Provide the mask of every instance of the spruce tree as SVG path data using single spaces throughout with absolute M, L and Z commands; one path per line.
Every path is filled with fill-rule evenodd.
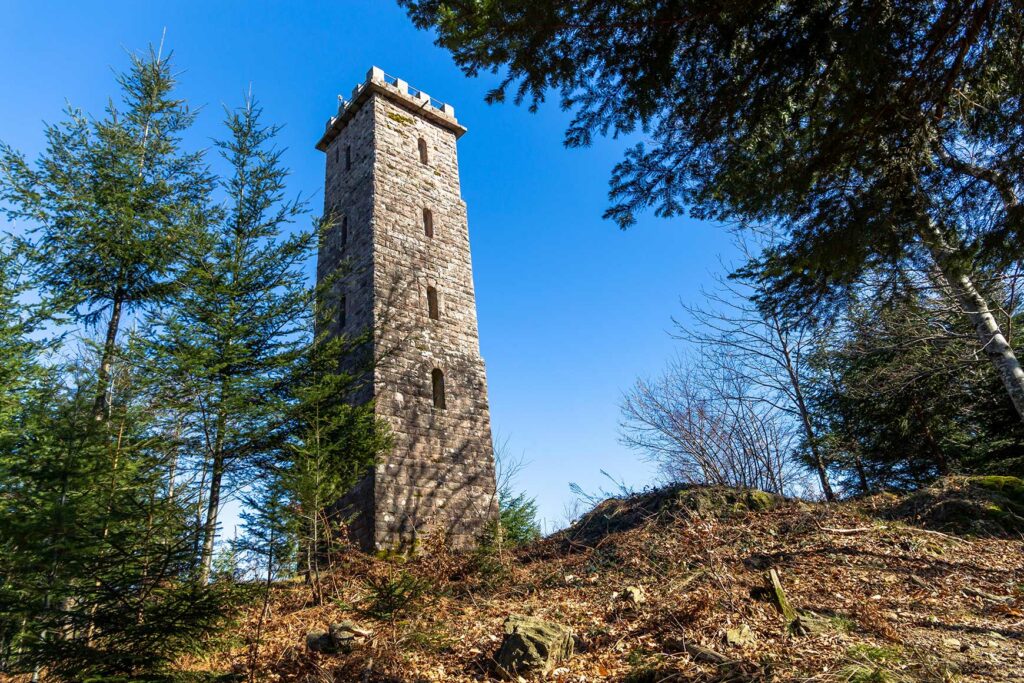
M 279 447 L 285 431 L 283 384 L 302 348 L 304 311 L 309 297 L 302 268 L 314 244 L 312 231 L 285 233 L 305 210 L 304 201 L 284 198 L 287 173 L 272 142 L 279 128 L 262 124 L 260 107 L 250 99 L 241 108 L 226 112 L 228 138 L 215 144 L 231 170 L 221 183 L 222 206 L 207 209 L 211 219 L 208 231 L 176 246 L 188 264 L 178 294 L 149 322 L 159 329 L 152 371 L 161 373 L 168 392 L 169 407 L 181 415 L 181 427 L 198 449 L 205 496 L 199 554 L 199 581 L 204 584 L 209 578 L 217 530 L 217 518 L 229 485 L 247 483 L 239 475 L 267 458 Z
M 0 209 L 13 220 L 20 221 L 31 239 L 38 276 L 47 295 L 75 321 L 90 324 L 106 321 L 96 376 L 93 418 L 98 421 L 105 419 L 119 331 L 123 318 L 135 309 L 163 300 L 170 293 L 179 263 L 180 244 L 191 243 L 212 185 L 199 153 L 187 153 L 181 150 L 181 137 L 195 117 L 183 100 L 174 98 L 175 79 L 170 59 L 151 49 L 146 56 L 131 55 L 131 68 L 116 78 L 121 90 L 121 103 L 109 102 L 104 118 L 92 119 L 79 109 L 68 107 L 66 121 L 45 127 L 47 146 L 34 165 L 7 144 L 0 144 Z
M 352 338 L 324 333 L 313 337 L 301 363 L 296 368 L 290 387 L 291 402 L 289 438 L 276 471 L 280 489 L 286 493 L 292 503 L 293 529 L 298 534 L 299 562 L 311 588 L 313 602 L 319 604 L 323 599 L 322 572 L 329 567 L 340 538 L 335 537 L 336 522 L 342 521 L 331 510 L 343 494 L 359 482 L 376 461 L 392 444 L 387 423 L 376 416 L 373 402 L 356 404 L 350 400 L 369 376 L 369 359 L 365 357 L 367 335 Z M 323 307 L 325 318 L 329 318 L 329 307 Z M 330 285 L 326 282 L 320 291 L 328 291 Z
M 0 457 L 9 452 L 9 440 L 15 437 L 17 432 L 17 423 L 33 389 L 43 374 L 39 355 L 47 345 L 32 336 L 46 319 L 41 305 L 27 305 L 22 298 L 31 286 L 28 268 L 19 256 L 8 238 L 2 237 L 0 243 Z
M 16 446 L 32 423 L 30 418 L 47 384 L 47 374 L 39 356 L 44 348 L 30 337 L 39 319 L 38 312 L 23 304 L 23 296 L 30 283 L 25 280 L 25 268 L 11 248 L 7 239 L 0 243 L 0 477 L 17 462 Z M 27 622 L 20 608 L 26 597 L 25 587 L 20 579 L 25 568 L 17 562 L 17 547 L 15 539 L 3 532 L 3 523 L 0 517 L 0 673 L 9 670 L 24 638 Z M 18 492 L 0 480 L 0 510 L 10 510 L 18 505 Z
M 985 294 L 985 280 L 1024 258 L 1024 126 L 1024 13 L 1019 2 L 921 0 L 713 3 L 702 0 L 592 0 L 584 3 L 570 0 L 399 0 L 419 27 L 435 29 L 438 41 L 467 73 L 498 72 L 502 78 L 487 100 L 502 101 L 508 93 L 535 106 L 555 92 L 575 115 L 565 139 L 569 146 L 589 145 L 596 134 L 644 134 L 612 173 L 608 216 L 626 229 L 644 209 L 669 217 L 685 213 L 730 224 L 775 224 L 786 237 L 752 264 L 749 273 L 767 283 L 773 305 L 799 313 L 825 308 L 848 295 L 874 266 L 924 255 L 941 274 L 974 334 L 976 349 L 992 363 L 1020 418 L 1024 421 L 1024 370 L 1010 343 L 1010 331 L 1000 324 L 997 304 Z
M 156 412 L 145 387 L 131 371 L 133 363 L 119 363 L 112 377 L 114 402 L 110 405 L 109 424 L 116 425 L 118 439 L 113 446 L 93 421 L 94 357 L 86 356 L 84 361 L 51 370 L 46 392 L 39 392 L 37 400 L 25 406 L 19 436 L 11 444 L 11 457 L 0 463 L 0 496 L 6 503 L 0 513 L 0 539 L 8 548 L 4 560 L 12 569 L 4 585 L 17 599 L 0 604 L 0 620 L 20 625 L 12 670 L 43 670 L 64 680 L 157 674 L 182 650 L 190 649 L 221 626 L 225 603 L 218 587 L 203 586 L 192 580 L 193 547 L 188 530 L 188 510 L 168 494 L 162 452 L 148 417 Z M 126 360 L 134 356 L 132 345 L 122 351 Z
M 944 298 L 932 294 L 888 299 L 875 292 L 850 307 L 841 325 L 842 333 L 822 345 L 812 358 L 818 381 L 811 395 L 814 411 L 824 428 L 823 447 L 832 470 L 838 471 L 848 490 L 910 489 L 925 485 L 936 477 L 952 473 L 1007 473 L 1020 471 L 1024 447 L 1024 429 L 1016 418 L 1011 401 L 997 389 L 999 380 L 991 365 L 978 358 L 971 342 L 969 329 Z M 1019 315 L 1008 317 L 1017 326 Z M 1012 311 L 1012 301 L 1004 309 Z

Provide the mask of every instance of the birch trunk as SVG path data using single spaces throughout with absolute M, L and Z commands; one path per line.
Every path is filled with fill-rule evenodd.
M 938 270 L 946 281 L 953 295 L 974 328 L 982 350 L 994 365 L 1020 418 L 1024 421 L 1024 370 L 1002 331 L 986 300 L 975 284 L 969 272 L 957 262 L 957 253 L 947 242 L 936 226 L 932 225 L 921 235 Z

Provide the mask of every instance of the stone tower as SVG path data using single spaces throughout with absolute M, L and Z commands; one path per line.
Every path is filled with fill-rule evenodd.
M 430 533 L 443 533 L 456 548 L 472 545 L 497 511 L 494 465 L 484 363 L 480 354 L 465 202 L 461 198 L 456 142 L 467 130 L 456 121 L 453 108 L 374 67 L 330 121 L 316 148 L 326 153 L 325 213 L 335 217 L 318 253 L 318 281 L 333 275 L 337 282 L 332 291 L 338 309 L 333 332 L 354 335 L 371 330 L 372 377 L 353 401 L 375 400 L 375 412 L 391 425 L 394 446 L 367 477 L 340 501 L 339 508 L 352 517 L 350 533 L 367 550 L 407 548 Z

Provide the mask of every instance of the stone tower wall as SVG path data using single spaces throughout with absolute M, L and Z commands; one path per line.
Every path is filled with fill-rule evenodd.
M 317 277 L 341 272 L 335 296 L 345 296 L 345 333 L 373 328 L 374 381 L 357 400 L 375 398 L 377 414 L 389 423 L 394 439 L 393 449 L 377 466 L 372 474 L 342 501 L 343 507 L 360 515 L 351 526 L 354 536 L 368 548 L 407 547 L 431 533 L 443 533 L 455 547 L 472 545 L 496 511 L 494 464 L 484 364 L 480 356 L 466 210 L 460 191 L 456 142 L 462 132 L 449 107 L 439 111 L 424 95 L 412 96 L 401 82 L 390 85 L 376 69 L 343 110 L 346 120 L 331 119 L 335 129 L 320 142 L 327 155 L 326 210 L 348 219 L 347 239 L 342 247 L 338 223 L 321 246 Z M 445 407 L 434 407 L 432 371 L 443 372 Z M 436 292 L 437 320 L 429 316 L 428 287 Z M 424 209 L 432 216 L 432 237 L 426 233 Z M 428 163 L 420 162 L 420 139 L 426 143 Z

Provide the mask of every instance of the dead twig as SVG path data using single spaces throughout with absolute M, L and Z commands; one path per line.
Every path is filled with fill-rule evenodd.
M 823 531 L 843 535 L 849 535 L 872 531 L 873 527 L 838 528 L 837 528 L 818 526 Z

